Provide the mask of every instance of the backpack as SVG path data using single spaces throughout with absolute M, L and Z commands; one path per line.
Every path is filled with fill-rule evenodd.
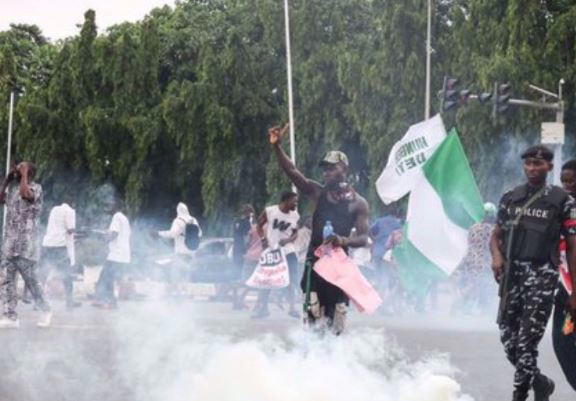
M 188 249 L 192 251 L 198 249 L 200 243 L 199 228 L 198 224 L 187 224 L 185 232 L 185 244 Z

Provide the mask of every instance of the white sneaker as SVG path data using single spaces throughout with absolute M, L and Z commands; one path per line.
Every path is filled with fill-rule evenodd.
M 37 327 L 41 327 L 43 328 L 48 327 L 50 326 L 53 314 L 53 312 L 51 311 L 46 311 L 48 312 L 43 312 L 38 322 L 37 323 Z
M 11 319 L 7 317 L 2 317 L 4 318 L 0 318 L 0 329 L 5 328 L 9 329 L 11 328 L 15 329 L 19 328 L 19 320 L 17 319 Z

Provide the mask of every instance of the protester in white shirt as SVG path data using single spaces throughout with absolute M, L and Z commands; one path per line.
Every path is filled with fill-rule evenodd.
M 192 255 L 193 251 L 186 246 L 186 231 L 187 225 L 194 225 L 198 227 L 198 236 L 202 238 L 202 231 L 197 219 L 190 215 L 188 208 L 184 203 L 179 202 L 176 209 L 177 215 L 173 221 L 170 230 L 160 231 L 158 233 L 161 237 L 166 238 L 173 239 L 174 243 L 174 252 L 178 255 Z
M 280 204 L 267 207 L 258 220 L 258 232 L 262 240 L 263 248 L 275 248 L 279 247 L 283 249 L 288 266 L 290 284 L 286 289 L 286 293 L 289 305 L 289 315 L 298 319 L 299 315 L 295 308 L 295 298 L 297 285 L 298 264 L 298 260 L 294 243 L 297 237 L 298 224 L 300 217 L 297 211 L 298 201 L 298 195 L 293 192 L 284 192 L 281 196 Z M 268 306 L 268 301 L 270 294 L 270 290 L 262 290 L 259 294 L 258 306 L 252 318 L 264 318 L 269 315 Z
M 115 212 L 108 230 L 109 250 L 107 259 L 103 268 L 96 286 L 96 296 L 97 300 L 93 305 L 99 307 L 113 309 L 117 307 L 117 302 L 114 290 L 115 281 L 131 261 L 131 248 L 130 244 L 131 230 L 130 223 L 127 217 L 121 212 L 121 202 L 116 202 L 114 209 Z
M 198 231 L 198 238 L 202 237 L 202 231 L 197 219 L 190 215 L 188 208 L 184 203 L 179 202 L 176 209 L 177 214 L 172 223 L 170 230 L 159 231 L 158 235 L 165 238 L 174 240 L 174 250 L 175 256 L 171 264 L 167 266 L 166 274 L 169 285 L 166 290 L 168 295 L 175 296 L 179 295 L 186 290 L 179 285 L 188 281 L 186 278 L 189 271 L 194 249 L 190 249 L 186 244 L 189 239 L 186 232 L 189 225 L 195 225 Z
M 74 231 L 76 227 L 76 215 L 75 210 L 67 203 L 65 202 L 60 205 L 53 207 L 50 212 L 45 235 L 42 242 L 42 281 L 45 283 L 52 267 L 56 268 L 63 279 L 66 301 L 66 307 L 69 309 L 80 306 L 82 304 L 73 301 L 73 267 L 75 263 Z

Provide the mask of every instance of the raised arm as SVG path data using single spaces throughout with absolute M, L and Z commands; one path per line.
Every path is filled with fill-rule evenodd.
M 14 164 L 13 163 L 10 171 L 4 179 L 0 187 L 0 204 L 4 204 L 5 202 L 6 192 L 9 185 L 16 177 L 16 165 Z
M 21 176 L 20 183 L 19 191 L 21 198 L 31 202 L 35 201 L 34 191 L 30 188 L 29 181 L 29 177 L 30 165 L 26 162 L 22 162 L 18 167 Z
M 320 184 L 305 177 L 295 166 L 283 150 L 281 144 L 283 138 L 289 127 L 287 123 L 283 128 L 275 127 L 269 129 L 269 138 L 275 155 L 281 168 L 286 174 L 291 181 L 302 194 L 313 197 L 318 197 L 322 188 Z
M 10 173 L 9 175 L 5 177 L 0 187 L 0 203 L 3 204 L 5 203 L 6 193 L 7 189 L 12 178 L 11 177 Z

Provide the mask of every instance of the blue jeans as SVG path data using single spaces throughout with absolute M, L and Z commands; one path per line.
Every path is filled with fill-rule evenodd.
M 121 272 L 125 264 L 111 261 L 106 261 L 100 274 L 100 276 L 96 284 L 96 299 L 99 301 L 109 303 L 114 305 L 117 303 L 114 290 L 114 284 Z

